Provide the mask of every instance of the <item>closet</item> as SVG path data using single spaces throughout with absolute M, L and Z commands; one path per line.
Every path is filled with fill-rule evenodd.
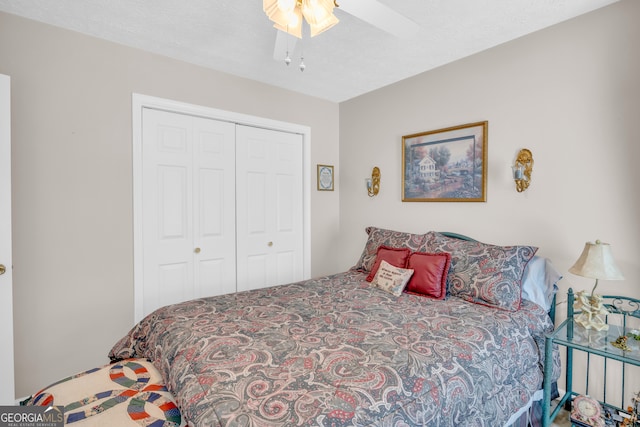
M 162 306 L 194 298 L 231 293 L 297 281 L 304 278 L 304 247 L 303 134 L 264 128 L 178 112 L 142 107 L 141 132 L 141 175 L 140 227 L 142 266 L 136 285 L 136 305 L 142 307 L 142 313 L 136 313 L 136 320 Z

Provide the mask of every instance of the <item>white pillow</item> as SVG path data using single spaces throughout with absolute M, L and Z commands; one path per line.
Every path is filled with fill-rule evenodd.
M 538 256 L 534 256 L 528 264 L 524 271 L 522 283 L 522 297 L 539 305 L 547 311 L 551 309 L 553 298 L 558 289 L 557 282 L 562 279 L 562 275 L 559 274 L 548 259 Z
M 405 269 L 393 266 L 385 261 L 383 259 L 371 283 L 372 285 L 396 296 L 400 296 L 412 275 L 413 275 L 414 270 L 410 269 Z

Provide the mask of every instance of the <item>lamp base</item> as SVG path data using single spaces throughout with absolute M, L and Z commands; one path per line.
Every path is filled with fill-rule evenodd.
M 593 329 L 599 331 L 604 331 L 608 330 L 609 326 L 604 320 L 603 316 L 609 314 L 608 310 L 604 307 L 601 297 L 594 294 L 588 295 L 583 291 L 579 291 L 576 295 L 576 299 L 574 303 L 574 309 L 581 312 L 575 317 L 575 322 L 587 329 Z

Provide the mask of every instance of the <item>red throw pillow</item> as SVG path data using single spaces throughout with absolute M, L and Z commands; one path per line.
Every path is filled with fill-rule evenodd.
M 407 260 L 412 251 L 407 248 L 393 248 L 382 245 L 378 248 L 375 262 L 366 280 L 370 282 L 372 281 L 380 265 L 383 260 L 396 267 L 405 268 Z
M 451 261 L 451 255 L 448 253 L 430 253 L 414 252 L 409 257 L 406 268 L 414 270 L 414 273 L 406 287 L 404 292 L 427 296 L 434 299 L 444 299 L 446 295 L 446 281 L 447 275 Z

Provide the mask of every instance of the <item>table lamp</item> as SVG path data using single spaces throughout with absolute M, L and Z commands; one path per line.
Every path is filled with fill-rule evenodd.
M 608 280 L 623 280 L 624 278 L 621 272 L 614 261 L 610 245 L 599 240 L 594 243 L 590 242 L 586 242 L 584 249 L 579 258 L 569 270 L 573 274 L 589 278 L 595 279 L 595 284 L 590 295 L 587 295 L 584 290 L 577 293 L 574 308 L 582 311 L 575 319 L 576 323 L 581 324 L 585 329 L 607 330 L 608 326 L 601 316 L 610 314 L 602 304 L 602 298 L 595 293 L 599 279 Z

